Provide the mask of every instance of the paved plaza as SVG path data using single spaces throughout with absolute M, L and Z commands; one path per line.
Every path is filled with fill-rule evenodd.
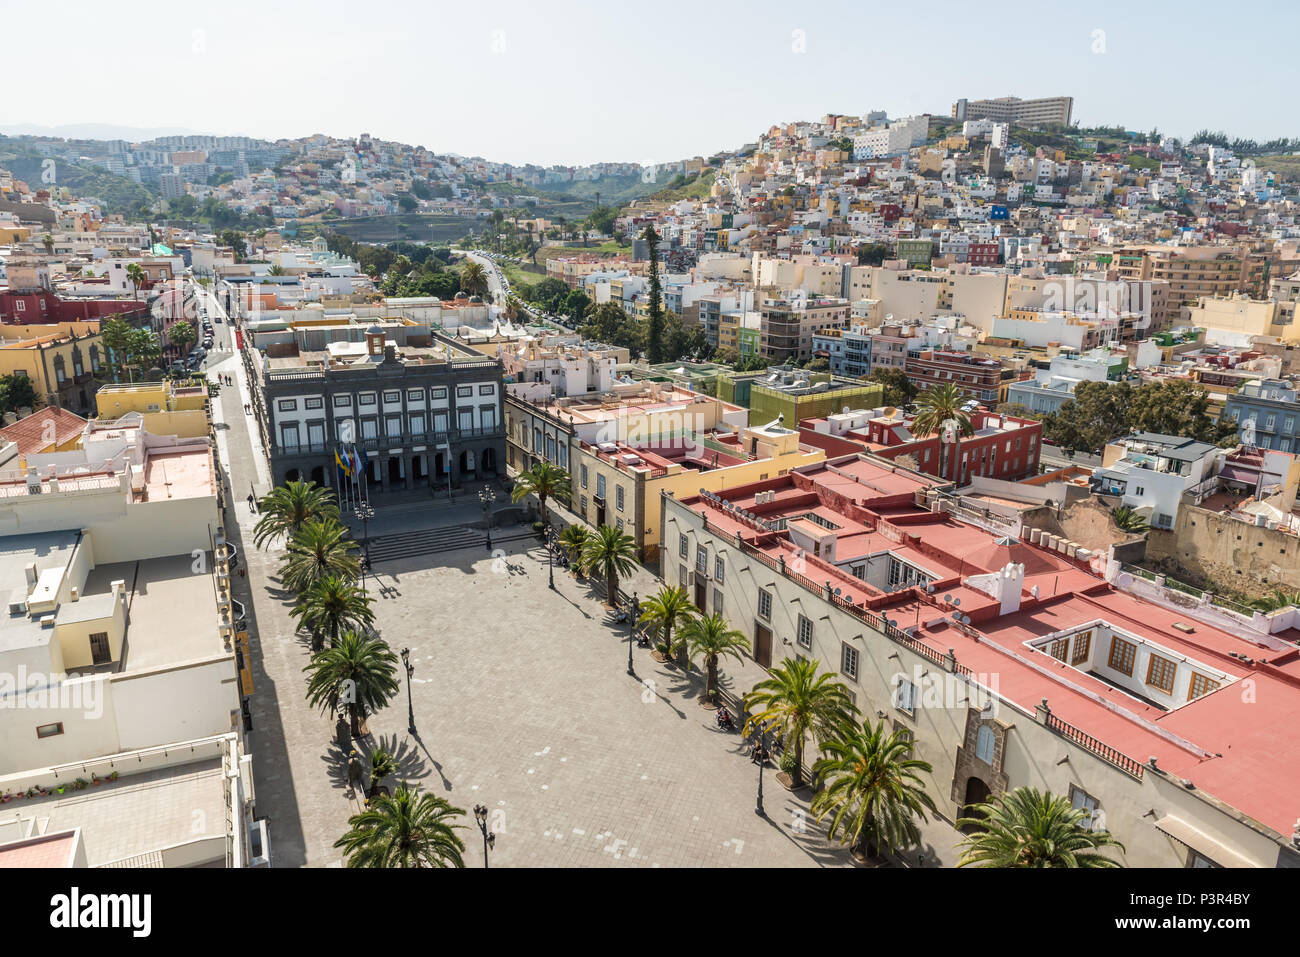
M 530 540 L 378 563 L 369 578 L 380 633 L 396 651 L 409 646 L 415 670 L 410 687 L 417 733 L 409 734 L 406 681 L 388 708 L 369 720 L 370 742 L 395 754 L 401 769 L 389 786 L 405 778 L 465 809 L 467 866 L 482 866 L 483 843 L 469 812 L 478 803 L 489 808 L 496 837 L 492 866 L 788 867 L 853 865 L 845 848 L 826 843 L 823 830 L 806 814 L 807 790 L 792 794 L 781 786 L 771 765 L 764 773 L 765 817 L 754 814 L 758 772 L 739 733 L 717 730 L 713 712 L 697 705 L 703 676 L 653 662 L 647 649 L 634 648 L 636 678 L 627 675 L 627 625 L 613 625 L 599 593 L 561 569 L 549 589 L 545 548 Z M 245 429 L 224 430 L 221 452 L 230 472 L 239 527 L 231 530 L 246 559 L 249 577 L 238 582 L 253 608 L 252 647 L 254 677 L 252 749 L 258 812 L 269 818 L 274 867 L 342 865 L 333 843 L 362 805 L 348 784 L 332 718 L 309 709 L 303 697 L 309 646 L 294 632 L 287 601 L 272 580 L 280 555 L 251 550 L 252 514 L 241 496 L 268 490 Z M 399 510 L 393 526 L 462 524 L 480 517 L 476 502 L 466 495 L 455 502 Z M 728 659 L 721 664 L 724 687 L 743 693 L 762 675 L 756 664 Z M 938 821 L 925 829 L 930 859 L 952 860 L 950 826 Z M 220 399 L 225 420 L 243 417 L 240 392 L 228 389 Z M 640 568 L 628 586 L 645 597 L 659 587 L 652 573 Z

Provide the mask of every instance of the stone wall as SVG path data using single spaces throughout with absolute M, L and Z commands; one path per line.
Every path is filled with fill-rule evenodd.
M 1231 591 L 1254 597 L 1266 596 L 1276 589 L 1300 590 L 1300 538 L 1277 529 L 1258 527 L 1206 509 L 1182 505 L 1172 532 L 1153 530 L 1148 534 L 1147 563 L 1200 588 L 1213 583 L 1217 591 Z

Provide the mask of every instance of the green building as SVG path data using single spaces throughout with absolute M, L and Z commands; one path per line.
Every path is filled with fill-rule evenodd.
M 732 373 L 718 376 L 716 398 L 749 408 L 749 425 L 762 425 L 783 416 L 783 423 L 788 428 L 796 428 L 800 419 L 820 417 L 840 412 L 846 407 L 851 409 L 878 408 L 884 404 L 884 389 L 881 385 L 783 366 L 773 366 L 762 372 Z

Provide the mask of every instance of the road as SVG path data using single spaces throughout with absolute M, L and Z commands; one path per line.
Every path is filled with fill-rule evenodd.
M 489 300 L 499 305 L 504 305 L 506 295 L 509 293 L 509 284 L 493 260 L 487 256 L 479 253 L 466 250 L 453 250 L 461 253 L 470 259 L 482 265 L 488 277 L 489 287 Z

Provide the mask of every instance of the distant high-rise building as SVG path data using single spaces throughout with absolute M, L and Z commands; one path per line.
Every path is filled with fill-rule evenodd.
M 1022 126 L 1070 125 L 1073 102 L 1073 97 L 1056 97 L 1026 100 L 1015 97 L 1004 97 L 988 100 L 974 100 L 960 99 L 952 106 L 951 116 L 959 121 L 986 119 Z

